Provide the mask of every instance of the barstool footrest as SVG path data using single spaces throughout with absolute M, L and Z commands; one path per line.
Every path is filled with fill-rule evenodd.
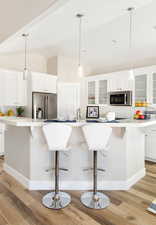
M 44 171 L 49 172 L 55 171 L 55 168 L 49 168 L 51 169 L 47 169 Z M 69 171 L 68 169 L 64 168 L 59 168 L 60 171 L 66 171 L 64 172 Z
M 95 168 L 86 168 L 82 170 L 85 172 L 90 171 L 94 169 Z M 97 168 L 97 171 L 103 172 L 107 171 L 105 169 Z

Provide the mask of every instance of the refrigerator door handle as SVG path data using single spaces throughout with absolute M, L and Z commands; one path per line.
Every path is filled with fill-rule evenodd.
M 45 119 L 48 119 L 48 95 L 47 98 L 47 106 L 46 104 L 47 108 L 46 106 L 47 118 Z
M 44 96 L 44 109 L 43 116 L 44 118 L 42 119 L 46 119 L 46 96 Z

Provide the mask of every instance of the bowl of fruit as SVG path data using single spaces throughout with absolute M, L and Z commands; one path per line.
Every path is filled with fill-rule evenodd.
M 142 120 L 146 119 L 146 117 L 142 112 L 141 110 L 137 110 L 134 115 L 134 119 Z

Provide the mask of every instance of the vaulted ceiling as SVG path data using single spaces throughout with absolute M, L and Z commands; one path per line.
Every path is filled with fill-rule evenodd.
M 3 0 L 5 1 L 1 1 L 0 12 L 0 42 L 4 40 L 16 32 L 24 26 L 29 23 L 35 18 L 45 11 L 48 8 L 58 0 Z
M 156 58 L 156 16 L 155 12 L 156 6 L 156 0 L 146 0 L 56 0 L 63 3 L 56 7 L 54 4 L 43 18 L 37 19 L 21 29 L 14 35 L 9 38 L 0 45 L 0 52 L 5 53 L 21 51 L 23 50 L 23 40 L 20 35 L 24 32 L 28 32 L 30 34 L 29 45 L 32 51 L 40 51 L 48 57 L 50 56 L 63 55 L 70 57 L 77 58 L 78 19 L 74 16 L 78 13 L 84 13 L 83 28 L 83 46 L 84 50 L 83 55 L 84 64 L 91 67 L 93 72 L 108 72 L 120 69 L 127 69 L 129 65 L 140 66 L 153 63 Z M 133 57 L 129 58 L 129 15 L 126 9 L 132 6 L 136 8 L 133 19 Z M 48 5 L 48 0 L 44 0 Z

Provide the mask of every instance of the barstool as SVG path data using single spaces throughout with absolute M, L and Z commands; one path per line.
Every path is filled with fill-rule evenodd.
M 94 209 L 103 209 L 109 206 L 110 202 L 109 198 L 104 194 L 100 192 L 97 191 L 97 172 L 98 170 L 102 171 L 101 169 L 97 169 L 97 152 L 106 150 L 107 145 L 112 132 L 112 128 L 108 127 L 106 127 L 102 124 L 89 124 L 91 125 L 86 125 L 82 127 L 83 132 L 88 146 L 89 151 L 93 151 L 93 191 L 89 192 L 86 192 L 81 195 L 81 201 L 86 207 Z
M 69 194 L 65 192 L 60 192 L 59 187 L 59 152 L 62 151 L 68 151 L 69 149 L 67 146 L 71 133 L 72 129 L 70 126 L 63 124 L 53 124 L 51 123 L 44 126 L 43 127 L 43 132 L 48 145 L 49 151 L 54 151 L 55 153 L 55 188 L 54 192 L 51 192 L 45 195 L 42 200 L 43 205 L 47 207 L 47 208 L 56 209 L 61 209 L 65 207 L 71 202 L 71 198 Z

